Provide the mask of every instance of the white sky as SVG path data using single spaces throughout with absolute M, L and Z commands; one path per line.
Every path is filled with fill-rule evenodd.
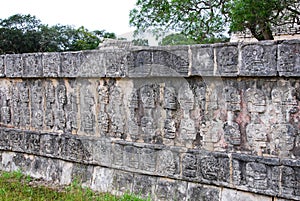
M 90 31 L 97 30 L 105 30 L 109 32 L 113 32 L 118 35 L 120 35 L 134 30 L 134 28 L 129 26 L 129 11 L 134 7 L 136 0 L 0 0 L 0 19 L 5 19 L 15 14 L 28 14 L 35 15 L 37 19 L 40 19 L 43 24 L 47 24 L 51 26 L 56 24 L 69 25 L 73 25 L 76 27 L 83 26 Z

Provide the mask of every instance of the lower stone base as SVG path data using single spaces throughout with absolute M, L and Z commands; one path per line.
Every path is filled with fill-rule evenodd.
M 280 201 L 284 201 L 284 199 L 278 199 L 274 197 L 261 195 L 253 193 L 241 191 L 210 185 L 202 184 L 180 180 L 171 179 L 163 177 L 140 174 L 117 169 L 104 167 L 95 165 L 91 165 L 69 162 L 63 160 L 50 158 L 46 157 L 26 154 L 22 153 L 10 152 L 0 152 L 0 157 L 1 161 L 0 165 L 0 169 L 6 171 L 11 171 L 20 170 L 24 173 L 33 177 L 53 182 L 55 184 L 65 185 L 69 184 L 74 180 L 81 182 L 83 186 L 89 187 L 95 191 L 104 192 L 109 192 L 116 195 L 120 195 L 126 192 L 132 192 L 145 198 L 149 198 L 152 200 L 187 200 L 191 201 L 195 200 L 224 201 L 239 201 L 243 200 L 252 201 L 270 201 L 275 200 Z

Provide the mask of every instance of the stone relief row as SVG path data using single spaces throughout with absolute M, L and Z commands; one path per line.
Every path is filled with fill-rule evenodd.
M 160 177 L 154 177 L 133 172 L 129 172 L 115 169 L 110 169 L 98 166 L 94 166 L 82 164 L 72 164 L 68 162 L 37 156 L 31 156 L 24 154 L 0 153 L 0 169 L 8 171 L 22 170 L 26 174 L 30 175 L 36 178 L 41 178 L 47 181 L 51 181 L 63 185 L 70 184 L 72 180 L 76 179 L 84 185 L 89 187 L 94 190 L 102 192 L 110 192 L 116 195 L 122 195 L 125 193 L 132 192 L 146 199 L 150 198 L 155 201 L 184 200 L 193 201 L 207 199 L 212 200 L 210 201 L 229 200 L 233 197 L 237 200 L 245 200 L 253 198 L 253 200 L 264 200 L 271 201 L 273 197 L 262 195 L 253 194 L 239 191 L 207 185 L 185 181 L 169 179 Z M 7 158 L 11 159 L 11 163 L 7 163 Z M 68 169 L 68 171 L 63 171 L 64 167 Z M 46 169 L 42 167 L 47 167 Z
M 35 77 L 142 77 L 168 77 L 211 76 L 222 76 L 226 77 L 239 76 L 300 76 L 300 40 L 292 40 L 290 41 L 264 42 L 254 43 L 235 43 L 208 45 L 178 46 L 174 47 L 133 47 L 121 48 L 113 47 L 99 50 L 75 52 L 51 53 L 34 53 L 22 54 L 0 55 L 0 76 L 9 78 L 16 77 L 30 78 Z
M 138 142 L 203 149 L 213 151 L 238 151 L 262 155 L 273 155 L 285 157 L 300 157 L 299 127 L 300 123 L 299 114 L 300 82 L 295 79 L 282 79 L 278 80 L 266 79 L 244 79 L 237 81 L 233 79 L 220 80 L 212 79 L 203 80 L 199 78 L 187 79 L 164 79 L 149 80 L 141 79 L 127 80 L 103 79 L 99 80 L 93 79 L 54 79 L 2 80 L 0 90 L 0 120 L 2 126 L 19 128 L 26 130 L 67 133 L 116 139 Z
M 118 175 L 118 181 L 127 185 L 132 184 L 132 178 L 127 176 L 135 173 L 144 175 L 143 185 L 140 187 L 147 188 L 151 186 L 151 182 L 161 177 L 168 178 L 165 180 L 175 179 L 174 183 L 187 182 L 192 182 L 204 184 L 215 185 L 219 187 L 228 187 L 245 191 L 258 193 L 271 196 L 276 195 L 287 198 L 300 199 L 300 167 L 299 162 L 291 159 L 282 160 L 275 158 L 252 156 L 237 153 L 229 154 L 203 151 L 194 149 L 183 149 L 158 145 L 149 146 L 142 143 L 125 143 L 121 141 L 115 142 L 105 140 L 89 139 L 72 135 L 62 135 L 47 133 L 43 134 L 35 132 L 22 131 L 13 129 L 1 129 L 0 136 L 0 150 L 14 151 L 16 156 L 10 159 L 8 165 L 14 163 L 24 171 L 27 172 L 26 166 L 30 165 L 31 168 L 42 167 L 47 167 L 49 168 L 38 170 L 31 170 L 36 174 L 43 170 L 45 174 L 53 174 L 48 178 L 53 181 L 57 181 L 60 173 L 69 166 L 63 167 L 58 164 L 40 164 L 44 160 L 37 160 L 31 165 L 32 161 L 32 157 L 22 157 L 23 153 L 38 155 L 38 158 L 47 157 L 53 160 L 60 159 L 64 160 L 64 163 L 71 162 L 73 167 L 70 175 L 82 179 L 83 183 L 90 181 L 93 168 L 109 167 L 108 171 L 121 170 L 122 174 Z M 108 175 L 99 173 L 96 178 Z M 173 185 L 173 190 L 176 189 Z

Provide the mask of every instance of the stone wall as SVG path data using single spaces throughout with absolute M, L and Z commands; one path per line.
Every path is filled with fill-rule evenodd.
M 0 56 L 0 169 L 10 171 L 18 169 L 33 176 L 66 185 L 76 178 L 94 190 L 107 191 L 118 194 L 128 190 L 156 200 L 258 200 L 283 200 L 287 199 L 300 200 L 300 142 L 299 138 L 300 118 L 299 111 L 300 91 L 300 40 L 251 43 L 237 43 L 167 47 L 135 47 L 128 45 L 119 46 L 115 44 L 92 51 L 53 53 L 41 53 Z

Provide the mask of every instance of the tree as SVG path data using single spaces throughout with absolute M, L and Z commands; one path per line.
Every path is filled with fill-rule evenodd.
M 168 35 L 163 38 L 161 42 L 159 42 L 159 45 L 165 46 L 168 45 L 187 45 L 194 44 L 198 43 L 194 40 L 180 33 L 174 33 L 169 35 Z
M 41 31 L 40 33 L 41 26 L 41 22 L 33 16 L 29 15 L 21 15 L 17 14 L 10 17 L 6 19 L 0 21 L 0 48 L 1 52 L 19 53 L 20 52 L 37 52 L 40 48 L 39 40 L 41 39 Z
M 204 1 L 196 0 L 138 0 L 135 8 L 130 11 L 130 24 L 142 32 L 154 28 L 154 31 L 159 31 L 163 30 L 165 32 L 172 30 L 176 32 L 178 31 L 196 41 L 200 43 L 207 38 L 222 38 L 225 30 L 226 18 L 221 14 L 225 4 L 226 0 L 208 0 Z
M 137 39 L 133 39 L 132 41 L 133 45 L 138 46 L 149 46 L 149 42 L 148 39 L 143 39 L 139 38 Z
M 70 51 L 74 51 L 90 49 L 94 49 L 98 47 L 99 43 L 103 42 L 104 38 L 116 38 L 114 33 L 107 32 L 104 30 L 96 30 L 91 32 L 82 26 L 77 29 L 72 26 L 66 25 L 58 25 L 50 26 L 42 24 L 35 16 L 17 14 L 3 20 L 0 19 L 0 53 L 14 53 L 37 52 L 51 52 Z
M 259 40 L 273 40 L 272 28 L 288 24 L 292 25 L 296 24 L 300 24 L 300 19 L 299 21 L 300 13 L 300 3 L 296 0 L 255 0 L 257 1 L 249 0 L 233 0 L 233 2 L 230 6 L 231 11 L 229 15 L 231 20 L 231 27 L 230 25 L 232 31 L 245 31 L 248 29 L 255 38 Z
M 266 39 L 271 39 L 270 32 L 271 27 L 280 25 L 284 23 L 292 23 L 299 22 L 299 4 L 298 0 L 137 0 L 135 8 L 130 11 L 130 24 L 136 27 L 139 32 L 142 32 L 151 29 L 155 31 L 164 30 L 164 31 L 173 30 L 178 31 L 187 36 L 200 43 L 208 39 L 213 42 L 223 38 L 230 27 L 232 31 L 243 31 L 248 28 L 258 40 Z

